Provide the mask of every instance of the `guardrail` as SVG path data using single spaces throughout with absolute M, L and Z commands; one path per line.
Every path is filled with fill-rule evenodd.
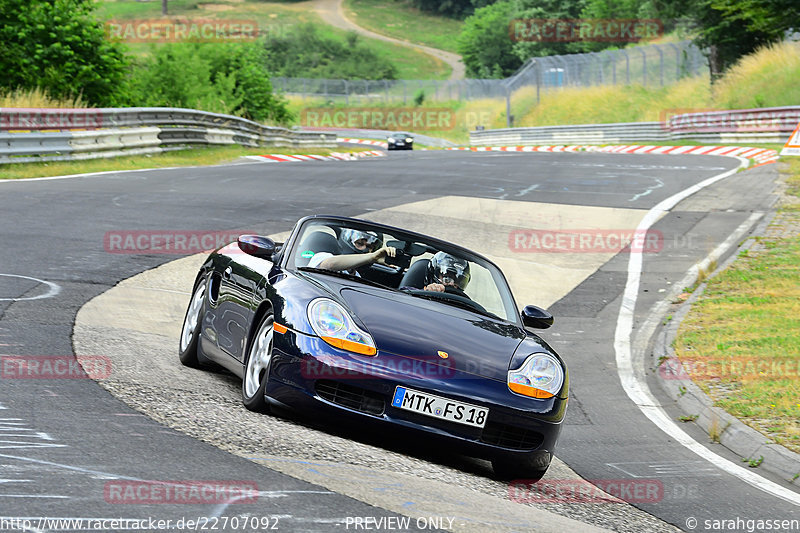
M 497 144 L 520 145 L 551 144 L 599 144 L 628 142 L 639 140 L 656 142 L 670 139 L 668 132 L 664 130 L 660 122 L 646 122 L 641 123 L 597 124 L 586 125 L 552 126 L 525 128 L 511 128 L 470 132 L 470 144 L 475 145 L 492 145 Z
M 239 117 L 180 108 L 66 109 L 39 109 L 1 108 L 0 113 L 0 163 L 20 163 L 46 161 L 73 160 L 157 153 L 197 145 L 215 145 L 236 144 L 253 147 L 266 146 L 294 147 L 307 146 L 336 147 L 336 134 L 331 132 L 290 130 L 285 128 L 267 126 Z
M 340 137 L 346 137 L 368 139 L 380 139 L 385 141 L 388 136 L 397 132 L 390 130 L 368 129 L 346 128 L 337 128 L 320 127 L 313 131 L 323 131 L 336 133 Z M 416 145 L 423 145 L 441 148 L 457 146 L 456 143 L 440 138 L 416 133 L 412 133 Z
M 622 123 L 497 129 L 470 132 L 470 144 L 478 146 L 500 145 L 577 144 L 607 144 L 631 142 L 654 142 L 684 140 L 712 143 L 785 143 L 800 120 L 800 106 L 725 111 L 711 111 L 699 113 L 684 113 L 673 115 L 667 120 L 659 122 Z

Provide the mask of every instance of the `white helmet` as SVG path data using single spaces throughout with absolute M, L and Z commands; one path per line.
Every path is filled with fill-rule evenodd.
M 344 253 L 372 253 L 380 247 L 381 241 L 375 232 L 369 231 L 370 232 L 347 228 L 341 230 L 340 241 L 344 247 Z

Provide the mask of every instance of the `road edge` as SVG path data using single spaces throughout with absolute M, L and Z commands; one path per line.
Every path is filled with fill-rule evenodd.
M 666 378 L 663 372 L 655 371 L 655 377 L 661 388 L 686 416 L 698 415 L 694 422 L 709 435 L 710 442 L 716 442 L 746 460 L 763 458 L 758 467 L 777 475 L 796 487 L 800 485 L 800 455 L 775 442 L 719 407 L 715 407 L 712 399 L 690 379 Z M 703 293 L 707 284 L 703 281 L 686 301 L 671 304 L 667 311 L 673 317 L 666 324 L 662 323 L 656 332 L 650 362 L 654 370 L 661 368 L 665 360 L 677 361 L 677 356 L 672 346 L 682 321 Z M 736 251 L 749 249 L 757 237 L 762 235 L 777 214 L 774 208 L 749 229 L 748 236 L 716 257 L 713 251 L 703 262 L 707 264 L 717 261 L 719 265 L 708 277 L 712 278 L 726 269 L 738 258 Z M 692 281 L 679 287 L 693 286 L 699 277 L 695 274 Z M 716 440 L 710 436 L 713 431 L 720 435 Z
M 692 266 L 684 277 L 667 295 L 644 312 L 645 318 L 634 326 L 635 312 L 643 268 L 643 254 L 630 254 L 627 270 L 627 278 L 620 308 L 614 340 L 618 378 L 627 396 L 655 426 L 685 448 L 721 470 L 766 493 L 796 505 L 800 505 L 800 494 L 723 457 L 684 431 L 668 413 L 654 395 L 646 379 L 649 358 L 652 354 L 652 341 L 669 308 L 671 301 L 682 287 L 694 285 L 702 268 L 711 270 L 714 258 L 726 257 L 765 214 L 756 211 L 703 260 Z M 722 154 L 716 154 L 738 159 L 740 164 L 737 168 L 715 175 L 664 200 L 649 210 L 636 230 L 644 233 L 655 223 L 659 216 L 668 212 L 684 200 L 705 188 L 748 168 L 749 160 L 745 157 Z

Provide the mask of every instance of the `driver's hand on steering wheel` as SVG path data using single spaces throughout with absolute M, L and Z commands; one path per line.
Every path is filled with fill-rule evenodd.
M 375 263 L 386 265 L 386 257 L 396 257 L 396 248 L 388 246 L 384 246 L 372 253 Z
M 440 283 L 432 283 L 425 286 L 424 290 L 428 291 L 441 292 L 445 292 L 445 285 Z

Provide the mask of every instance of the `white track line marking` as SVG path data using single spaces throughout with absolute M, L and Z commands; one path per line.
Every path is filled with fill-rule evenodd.
M 643 257 L 641 252 L 631 252 L 628 265 L 628 276 L 619 313 L 614 343 L 616 355 L 617 372 L 625 392 L 647 418 L 651 420 L 656 426 L 685 447 L 722 470 L 761 490 L 796 505 L 800 505 L 800 495 L 760 476 L 749 470 L 721 457 L 693 439 L 677 425 L 660 406 L 645 382 L 637 377 L 632 360 L 631 337 L 633 330 L 633 320 L 641 276 Z M 636 229 L 637 232 L 644 232 L 680 201 L 708 186 L 734 174 L 747 164 L 743 163 L 737 168 L 707 179 L 664 200 L 649 210 Z
M 32 297 L 14 298 L 0 298 L 0 301 L 13 301 L 15 302 L 20 301 L 44 299 L 53 297 L 60 293 L 61 287 L 55 283 L 27 276 L 10 274 L 0 274 L 0 276 L 9 277 L 20 278 L 37 282 L 48 286 L 48 290 L 45 294 Z

